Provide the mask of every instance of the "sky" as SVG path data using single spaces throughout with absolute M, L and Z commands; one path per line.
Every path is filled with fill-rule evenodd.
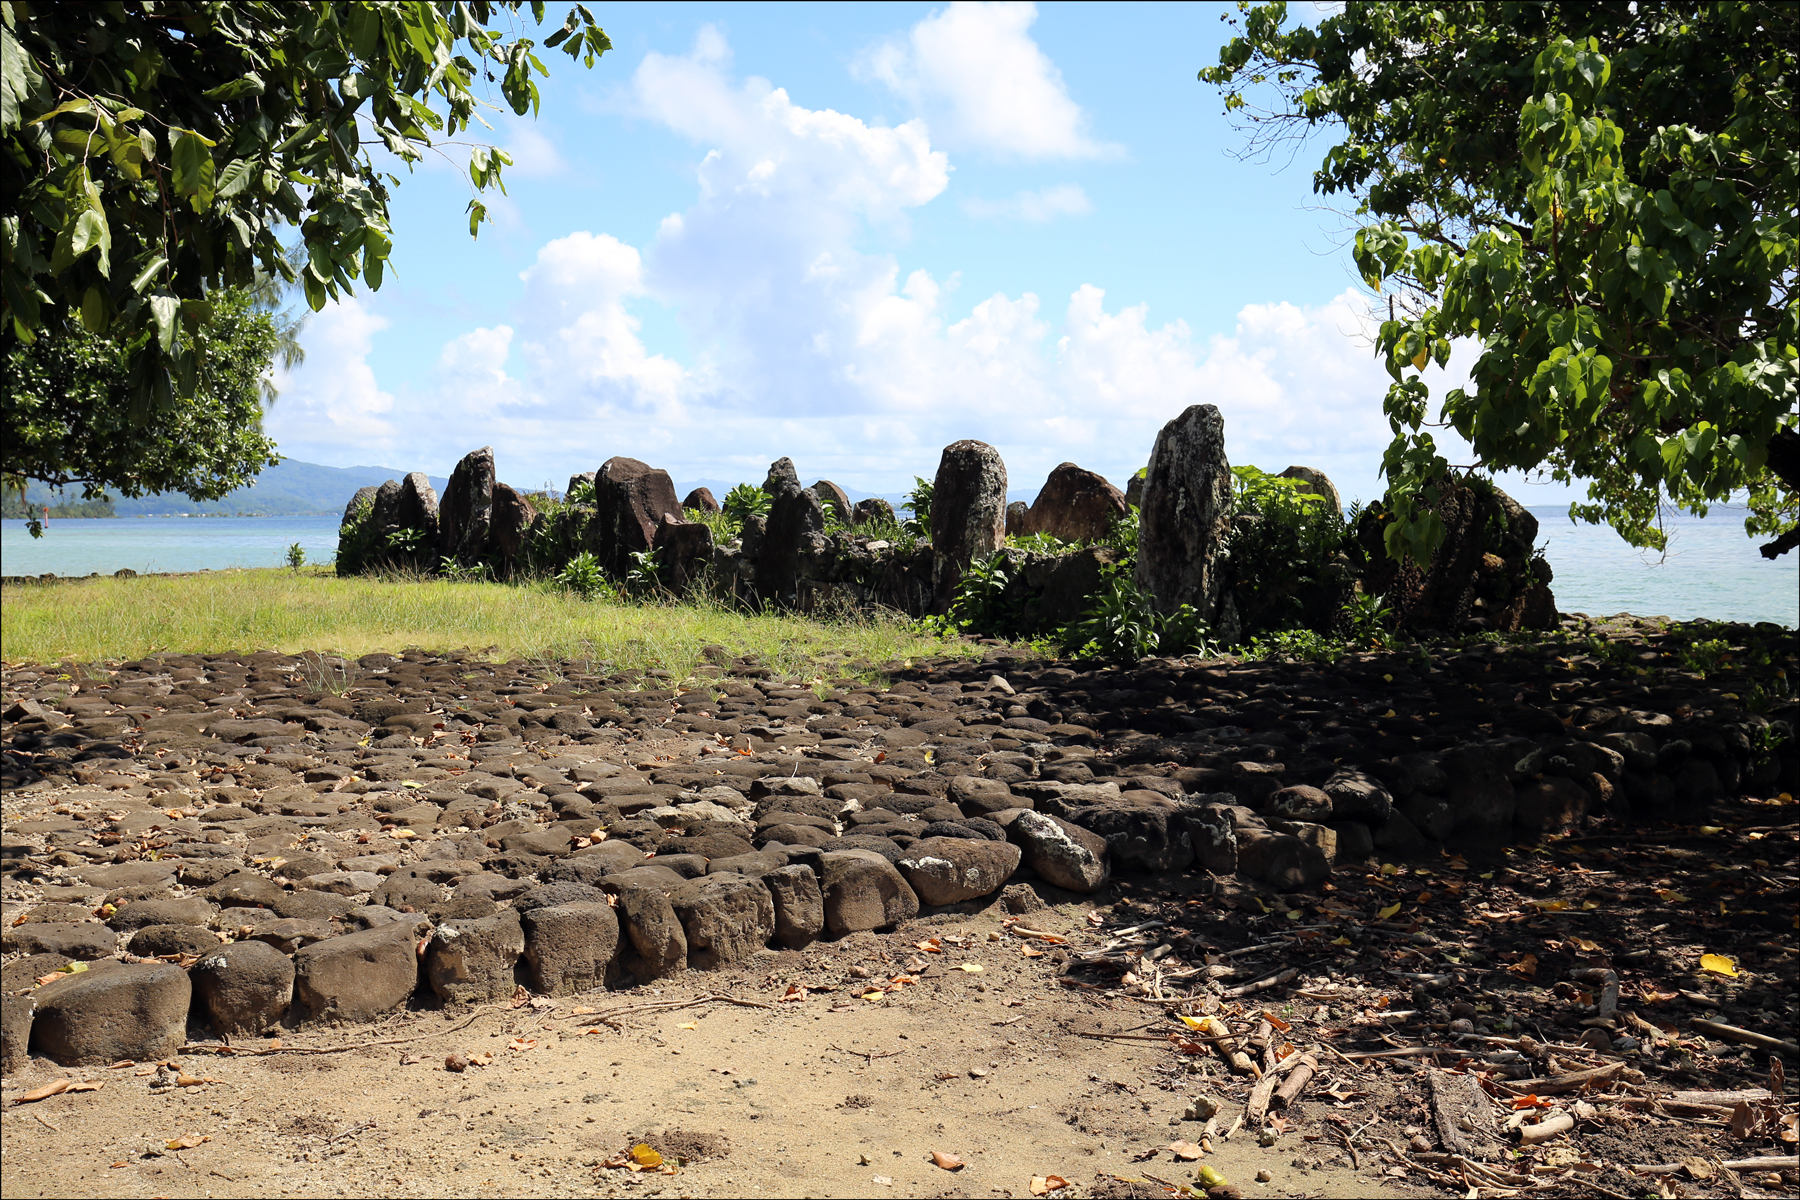
M 1331 142 L 1323 135 L 1272 161 L 1246 161 L 1217 89 L 1195 79 L 1229 34 L 1226 4 L 658 4 L 595 8 L 615 47 L 589 71 L 554 53 L 536 120 L 496 107 L 483 138 L 508 149 L 507 195 L 486 198 L 495 221 L 470 240 L 465 148 L 451 147 L 403 176 L 393 204 L 395 251 L 387 282 L 313 314 L 303 334 L 306 364 L 284 377 L 266 424 L 286 456 L 335 466 L 380 465 L 444 475 L 466 451 L 492 444 L 503 480 L 535 489 L 625 454 L 669 471 L 675 480 L 760 481 L 773 458 L 791 456 L 805 482 L 824 477 L 861 492 L 894 493 L 933 473 L 945 444 L 974 437 L 1000 450 L 1013 492 L 1032 493 L 1056 464 L 1070 460 L 1123 484 L 1147 460 L 1158 430 L 1193 403 L 1219 406 L 1232 463 L 1322 468 L 1349 499 L 1379 496 L 1386 379 L 1370 348 L 1372 296 L 1355 277 L 1347 246 L 1352 221 L 1311 194 L 1311 172 Z M 1511 485 L 1526 504 L 1564 501 L 1562 489 Z M 1459 357 L 1426 377 L 1436 393 L 1456 384 Z

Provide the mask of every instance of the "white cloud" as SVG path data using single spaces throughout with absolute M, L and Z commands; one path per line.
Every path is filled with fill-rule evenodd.
M 1071 459 L 1122 482 L 1146 460 L 1158 429 L 1192 403 L 1214 403 L 1224 412 L 1231 458 L 1277 470 L 1297 461 L 1327 470 L 1350 496 L 1377 494 L 1376 468 L 1388 434 L 1379 403 L 1388 383 L 1367 344 L 1363 299 L 1354 289 L 1313 308 L 1282 302 L 1244 306 L 1230 332 L 1198 336 L 1183 320 L 1153 322 L 1146 305 L 1109 305 L 1100 286 L 1082 286 L 1063 303 L 1028 292 L 961 300 L 953 284 L 864 246 L 903 243 L 907 214 L 946 192 L 951 164 L 918 122 L 885 129 L 830 110 L 809 110 L 763 80 L 734 81 L 724 40 L 705 30 L 688 57 L 647 56 L 631 83 L 638 112 L 696 142 L 696 197 L 640 250 L 604 232 L 575 232 L 540 247 L 509 321 L 450 337 L 429 377 L 393 396 L 378 390 L 366 359 L 380 321 L 352 302 L 325 313 L 306 334 L 311 359 L 276 410 L 291 454 L 319 428 L 361 458 L 441 468 L 484 441 L 496 445 L 502 477 L 525 486 L 560 479 L 622 453 L 668 468 L 683 491 L 695 479 L 760 479 L 770 460 L 788 454 L 810 479 L 824 474 L 861 491 L 892 492 L 934 470 L 942 445 L 975 436 L 1001 449 L 1015 489 L 1029 491 L 1059 462 Z M 639 317 L 658 305 L 679 317 L 695 350 L 686 364 L 648 350 Z
M 1062 216 L 1083 216 L 1092 212 L 1093 207 L 1083 188 L 1074 184 L 1060 184 L 1037 190 L 1022 190 L 1008 200 L 992 201 L 979 198 L 970 198 L 963 201 L 962 208 L 970 216 L 982 219 L 999 218 L 1038 223 L 1045 223 Z
M 1096 142 L 1087 134 L 1087 115 L 1069 95 L 1060 71 L 1028 34 L 1038 12 L 1032 3 L 956 3 L 914 25 L 904 40 L 890 39 L 866 51 L 854 66 L 858 76 L 885 84 L 926 115 L 950 144 L 1019 159 L 1082 159 L 1116 155 L 1120 147 Z
M 275 380 L 280 397 L 264 418 L 265 430 L 278 441 L 284 453 L 304 459 L 323 454 L 328 460 L 340 456 L 344 447 L 355 447 L 357 455 L 375 456 L 396 443 L 395 396 L 381 389 L 367 360 L 375 335 L 390 323 L 367 308 L 361 299 L 352 296 L 331 304 L 309 318 L 301 334 L 307 353 L 306 363 L 292 373 L 278 372 Z M 375 457 L 362 457 L 360 462 L 373 462 Z

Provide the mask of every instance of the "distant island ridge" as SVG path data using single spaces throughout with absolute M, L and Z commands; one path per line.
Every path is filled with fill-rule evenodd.
M 72 485 L 60 495 L 41 483 L 32 482 L 22 500 L 17 492 L 7 492 L 0 507 L 0 516 L 12 520 L 42 514 L 44 506 L 50 507 L 52 519 L 146 517 L 287 516 L 340 514 L 358 489 L 405 477 L 405 470 L 377 466 L 329 467 L 288 458 L 262 472 L 254 486 L 237 489 L 218 501 L 196 502 L 177 492 L 135 499 L 109 496 L 109 502 L 82 500 L 80 486 Z M 681 495 L 696 487 L 708 487 L 720 501 L 735 483 L 702 479 L 677 482 Z M 898 507 L 905 499 L 904 494 L 872 494 L 844 488 L 852 502 L 877 495 Z M 1009 493 L 1009 500 L 1034 501 L 1036 490 Z M 447 478 L 426 476 L 441 496 L 447 485 Z

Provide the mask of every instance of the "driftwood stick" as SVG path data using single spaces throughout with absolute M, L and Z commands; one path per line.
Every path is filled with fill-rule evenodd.
M 1721 1023 L 1702 1019 L 1693 1019 L 1689 1023 L 1694 1030 L 1722 1040 L 1754 1046 L 1791 1057 L 1800 1058 L 1800 1043 Z
M 1571 1113 L 1557 1111 L 1549 1114 L 1535 1124 L 1521 1126 L 1519 1130 L 1522 1144 L 1531 1145 L 1544 1141 L 1574 1129 L 1575 1119 Z
M 1789 1155 L 1721 1161 L 1717 1165 L 1733 1171 L 1788 1171 L 1800 1169 L 1800 1155 Z M 1631 1164 L 1626 1169 L 1638 1174 L 1675 1174 L 1685 1169 L 1685 1163 L 1667 1163 L 1663 1164 Z
M 1269 989 L 1291 981 L 1299 976 L 1299 968 L 1287 968 L 1273 975 L 1223 990 L 1220 994 L 1227 997 L 1235 997 Z
M 1623 1068 L 1623 1062 L 1616 1062 L 1594 1069 L 1574 1072 L 1542 1079 L 1525 1080 L 1518 1083 L 1504 1083 L 1497 1085 L 1514 1095 L 1555 1095 L 1581 1090 L 1590 1085 L 1608 1080 Z
M 1260 1126 L 1266 1116 L 1274 1092 L 1282 1077 L 1297 1065 L 1304 1056 L 1295 1054 L 1269 1068 L 1252 1090 L 1246 1105 L 1245 1122 L 1252 1127 Z
M 1319 1063 L 1315 1054 L 1303 1054 L 1277 1089 L 1272 1099 L 1272 1107 L 1279 1111 L 1286 1110 L 1304 1091 L 1316 1073 Z
M 1243 1051 L 1227 1026 L 1218 1018 L 1209 1016 L 1201 1018 L 1202 1031 L 1210 1037 L 1218 1039 L 1215 1044 L 1221 1057 L 1225 1060 L 1232 1071 L 1239 1074 L 1254 1074 L 1256 1069 L 1250 1059 Z

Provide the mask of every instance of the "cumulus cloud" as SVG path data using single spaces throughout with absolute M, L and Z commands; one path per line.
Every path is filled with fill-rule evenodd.
M 1091 213 L 1093 207 L 1084 190 L 1076 184 L 1060 184 L 1037 190 L 1022 190 L 1008 200 L 994 201 L 978 198 L 963 200 L 962 207 L 969 216 L 985 219 L 997 218 L 1042 223 L 1064 216 L 1082 216 Z
M 1388 435 L 1379 405 L 1387 380 L 1370 352 L 1362 297 L 1352 290 L 1312 308 L 1282 301 L 1244 306 L 1231 330 L 1209 335 L 1085 285 L 1066 298 L 1029 293 L 962 297 L 951 279 L 904 268 L 897 253 L 869 247 L 904 246 L 907 214 L 944 196 L 952 167 L 920 121 L 888 129 L 836 111 L 808 109 L 764 79 L 735 80 L 724 39 L 705 29 L 688 56 L 647 55 L 630 84 L 636 111 L 694 143 L 696 196 L 640 249 L 598 230 L 570 233 L 540 247 L 509 321 L 451 336 L 429 375 L 392 395 L 379 390 L 366 360 L 380 321 L 353 302 L 329 311 L 306 332 L 310 357 L 277 410 L 290 454 L 320 431 L 344 444 L 440 470 L 483 441 L 496 445 L 504 479 L 534 486 L 626 453 L 670 470 L 676 481 L 758 479 L 774 457 L 792 455 L 810 479 L 825 475 L 860 491 L 893 492 L 934 469 L 944 444 L 974 436 L 1001 449 L 1015 489 L 1031 491 L 1059 461 L 1073 460 L 1122 482 L 1146 460 L 1158 429 L 1192 403 L 1216 403 L 1225 414 L 1231 457 L 1276 470 L 1298 461 L 1327 470 L 1351 496 L 1376 494 L 1375 468 Z M 649 305 L 673 310 L 694 348 L 686 363 L 649 350 L 640 320 Z
M 916 24 L 903 39 L 888 39 L 865 52 L 854 65 L 860 77 L 885 84 L 931 121 L 951 145 L 1023 160 L 1099 158 L 1118 154 L 1119 147 L 1095 141 L 1088 135 L 1086 114 L 1069 95 L 1060 71 L 1028 33 L 1038 13 L 1032 3 L 956 3 Z
M 277 440 L 285 454 L 304 459 L 320 455 L 327 461 L 340 457 L 347 446 L 375 457 L 395 444 L 394 395 L 380 388 L 368 360 L 375 334 L 388 326 L 388 320 L 371 311 L 360 298 L 352 296 L 331 304 L 309 318 L 301 334 L 307 353 L 306 363 L 291 373 L 278 371 L 275 378 L 280 397 L 264 419 L 265 430 Z

